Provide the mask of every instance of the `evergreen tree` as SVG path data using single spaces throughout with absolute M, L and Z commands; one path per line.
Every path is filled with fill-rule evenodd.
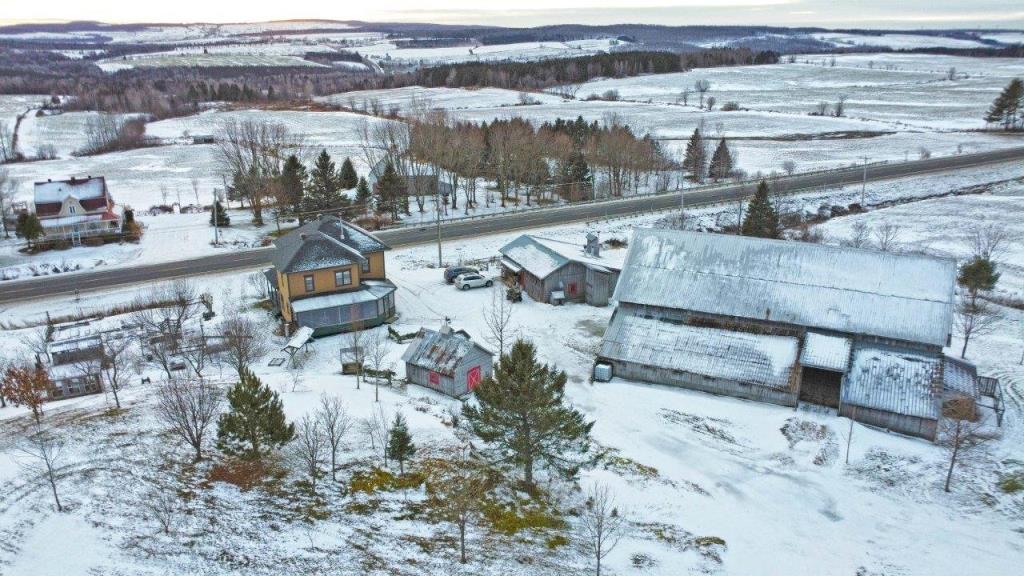
M 305 168 L 296 155 L 292 154 L 286 159 L 279 180 L 282 196 L 281 200 L 285 202 L 290 210 L 295 214 L 300 214 L 303 208 L 304 192 L 305 183 L 307 178 L 307 173 Z M 304 218 L 299 216 L 300 224 Z
M 706 152 L 704 141 L 700 128 L 696 128 L 687 145 L 683 162 L 683 166 L 690 174 L 691 179 L 695 181 L 703 181 L 707 163 Z
M 1003 124 L 1004 129 L 1020 128 L 1024 119 L 1020 111 L 1024 104 L 1024 83 L 1018 78 L 1014 78 L 997 97 L 988 111 L 985 117 L 986 122 Z
M 37 215 L 33 213 L 22 212 L 18 216 L 15 229 L 16 235 L 26 240 L 30 249 L 39 238 L 44 236 L 45 232 Z
M 350 158 L 346 157 L 340 170 L 339 176 L 341 189 L 345 190 L 349 190 L 356 187 L 358 184 L 358 177 Z
M 712 179 L 717 180 L 727 178 L 732 174 L 733 168 L 733 162 L 731 153 L 724 137 L 720 141 L 712 157 L 709 169 L 709 175 Z
M 328 211 L 341 208 L 343 203 L 343 198 L 340 193 L 340 180 L 334 163 L 327 151 L 323 150 L 318 156 L 309 175 L 309 180 L 305 195 L 305 210 L 312 212 Z
M 371 201 L 371 192 L 368 183 L 364 177 L 360 177 L 356 190 L 356 203 L 360 208 L 364 213 L 368 208 Z
M 376 203 L 378 211 L 388 213 L 396 220 L 398 219 L 398 212 L 400 208 L 400 200 L 405 194 L 405 184 L 390 161 L 386 163 L 384 171 L 377 183 L 377 199 Z
M 590 197 L 593 185 L 593 177 L 583 152 L 575 148 L 563 165 L 561 177 L 564 191 L 568 193 L 569 199 L 573 201 Z
M 996 264 L 987 258 L 980 256 L 975 256 L 961 267 L 957 280 L 958 284 L 966 290 L 970 297 L 971 305 L 976 305 L 978 292 L 993 290 L 1001 275 L 996 269 Z
M 139 239 L 141 235 L 141 227 L 135 219 L 133 209 L 126 206 L 124 209 L 122 217 L 122 228 L 121 230 L 122 236 L 130 241 L 135 241 Z
M 220 450 L 229 455 L 236 456 L 249 460 L 258 460 L 290 441 L 295 433 L 294 424 L 287 423 L 278 394 L 262 383 L 249 369 L 244 368 L 239 382 L 230 389 L 227 395 L 229 411 L 220 415 L 218 422 L 217 445 Z
M 390 429 L 387 448 L 388 458 L 398 461 L 400 468 L 400 474 L 404 475 L 404 462 L 412 458 L 416 451 L 416 447 L 413 442 L 404 417 L 399 412 L 395 417 Z
M 216 200 L 212 209 L 211 210 L 210 218 L 209 222 L 211 226 L 225 227 L 230 226 L 230 217 L 222 204 L 220 200 Z
M 742 235 L 747 236 L 752 236 L 766 238 L 778 238 L 780 234 L 780 227 L 779 216 L 769 197 L 769 188 L 766 182 L 762 180 L 753 198 L 750 202 L 742 224 Z
M 485 452 L 494 462 L 508 462 L 522 468 L 525 484 L 533 487 L 535 466 L 542 464 L 567 477 L 575 477 L 590 448 L 590 433 L 593 423 L 585 421 L 582 414 L 564 403 L 565 373 L 538 362 L 534 345 L 524 340 L 516 340 L 508 354 L 502 355 L 492 377 L 486 378 L 475 390 L 477 405 L 464 404 L 462 413 L 474 434 L 486 445 Z

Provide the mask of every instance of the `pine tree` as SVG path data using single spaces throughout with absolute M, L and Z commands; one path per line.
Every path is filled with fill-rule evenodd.
M 371 192 L 368 183 L 364 177 L 360 177 L 356 190 L 356 203 L 360 208 L 361 211 L 366 211 L 371 201 Z
M 1023 118 L 1020 111 L 1024 104 L 1024 83 L 1019 78 L 1015 78 L 1007 85 L 994 101 L 985 117 L 986 122 L 1003 124 L 1004 129 L 1019 128 Z
M 526 486 L 533 486 L 535 466 L 542 464 L 567 477 L 575 477 L 590 449 L 590 432 L 594 422 L 585 422 L 582 414 L 564 403 L 564 390 L 567 378 L 565 373 L 538 362 L 534 345 L 524 340 L 516 340 L 508 354 L 502 355 L 492 377 L 486 378 L 475 390 L 477 405 L 464 404 L 462 413 L 474 434 L 486 445 L 485 452 L 494 462 L 509 462 L 521 468 Z
M 334 163 L 327 151 L 323 150 L 318 156 L 310 173 L 305 195 L 305 211 L 316 212 L 328 211 L 341 208 L 343 200 L 340 191 L 340 180 Z
M 717 180 L 727 178 L 732 174 L 733 168 L 733 162 L 731 153 L 724 137 L 720 141 L 712 157 L 709 169 L 709 175 L 712 179 Z
M 392 163 L 390 161 L 386 163 L 384 171 L 377 183 L 377 207 L 378 211 L 391 214 L 392 218 L 397 219 L 400 206 L 400 200 L 405 193 L 405 186 L 401 178 L 396 171 Z
M 16 235 L 26 240 L 30 249 L 37 240 L 44 236 L 45 232 L 37 215 L 33 213 L 22 212 L 18 216 L 15 229 Z
M 405 419 L 400 413 L 396 414 L 393 422 L 390 428 L 387 448 L 388 458 L 398 461 L 400 469 L 400 474 L 404 475 L 404 462 L 412 458 L 416 451 L 416 447 L 409 432 Z
M 593 185 L 593 178 L 590 168 L 582 151 L 578 149 L 574 149 L 565 162 L 562 171 L 561 177 L 565 192 L 568 192 L 569 199 L 573 201 L 585 198 L 589 198 Z
M 289 209 L 295 214 L 301 213 L 303 208 L 304 192 L 305 183 L 307 178 L 307 171 L 296 155 L 290 155 L 285 162 L 279 179 L 282 195 L 282 200 L 287 204 Z M 298 218 L 302 223 L 302 216 Z
M 340 170 L 339 176 L 341 189 L 345 190 L 349 190 L 356 187 L 358 184 L 358 177 L 350 158 L 346 157 Z
M 218 422 L 217 447 L 226 454 L 249 460 L 258 460 L 290 441 L 295 436 L 294 424 L 287 423 L 279 395 L 262 383 L 247 367 L 243 371 L 240 381 L 230 389 L 227 395 L 229 411 L 221 415 Z
M 742 224 L 742 235 L 766 238 L 778 238 L 780 234 L 779 216 L 769 197 L 769 188 L 766 182 L 762 180 L 753 198 L 750 202 Z
M 968 292 L 972 305 L 976 305 L 978 292 L 989 291 L 993 290 L 1001 275 L 996 269 L 996 264 L 987 258 L 980 256 L 976 256 L 961 267 L 956 282 Z
M 689 141 L 686 148 L 683 164 L 684 169 L 688 171 L 692 180 L 697 181 L 703 181 L 707 163 L 705 146 L 703 137 L 699 127 L 694 132 Z
M 226 211 L 220 200 L 216 200 L 213 209 L 211 209 L 210 220 L 210 226 L 214 226 L 223 227 L 230 226 L 230 217 Z

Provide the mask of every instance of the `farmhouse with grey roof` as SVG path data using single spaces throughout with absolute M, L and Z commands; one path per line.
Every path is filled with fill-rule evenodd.
M 364 229 L 333 216 L 323 216 L 296 229 L 275 241 L 275 251 L 272 258 L 273 268 L 264 272 L 270 288 L 272 304 L 285 322 L 294 326 L 311 328 L 316 336 L 376 326 L 393 317 L 395 313 L 394 297 L 395 285 L 386 279 L 384 253 L 389 247 Z
M 501 248 L 503 276 L 513 278 L 534 301 L 547 303 L 582 302 L 597 306 L 607 305 L 614 291 L 619 275 L 619 268 L 601 258 L 596 234 L 589 234 L 587 243 L 579 245 L 557 240 L 530 235 L 522 235 Z
M 989 399 L 978 386 L 975 366 L 942 355 L 951 335 L 957 263 L 951 259 L 717 234 L 646 229 L 636 231 L 613 299 L 619 303 L 602 342 L 599 361 L 611 364 L 614 375 L 792 406 L 802 401 L 837 408 L 840 415 L 900 432 L 934 439 L 944 400 L 970 397 L 980 407 L 998 408 L 995 391 Z

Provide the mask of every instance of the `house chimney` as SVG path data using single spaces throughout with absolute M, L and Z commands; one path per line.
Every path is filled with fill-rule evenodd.
M 589 255 L 595 257 L 600 257 L 600 244 L 598 235 L 592 231 L 586 234 L 586 243 L 584 248 L 584 252 Z

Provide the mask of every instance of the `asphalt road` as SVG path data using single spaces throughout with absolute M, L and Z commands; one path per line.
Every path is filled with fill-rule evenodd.
M 118 286 L 261 267 L 269 264 L 271 247 L 244 251 L 236 251 L 183 261 L 124 267 L 98 271 L 19 280 L 0 283 L 0 304 L 29 299 L 73 293 L 77 290 L 83 293 Z M 450 222 L 442 225 L 442 236 L 445 241 L 484 235 L 668 209 L 679 206 L 680 198 L 678 192 L 651 196 L 633 197 L 610 201 L 547 208 Z M 867 165 L 867 181 L 875 181 L 1010 161 L 1024 161 L 1024 146 L 981 153 L 927 159 L 901 163 Z M 861 183 L 864 169 L 858 167 L 833 171 L 803 174 L 780 178 L 776 185 L 781 191 L 790 192 L 828 186 Z M 726 184 L 686 192 L 686 205 L 690 206 L 734 200 L 752 195 L 755 187 L 749 183 L 744 185 Z M 380 231 L 379 237 L 393 247 L 436 242 L 436 227 L 428 224 L 423 226 L 410 226 Z

